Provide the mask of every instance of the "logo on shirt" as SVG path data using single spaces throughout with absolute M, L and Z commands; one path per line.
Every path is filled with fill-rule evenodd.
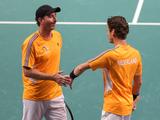
M 120 65 L 125 65 L 136 64 L 137 62 L 137 58 L 135 57 L 136 58 L 127 59 L 119 60 L 116 62 Z
M 43 51 L 47 51 L 46 52 L 50 49 L 48 47 L 44 46 L 42 47 Z

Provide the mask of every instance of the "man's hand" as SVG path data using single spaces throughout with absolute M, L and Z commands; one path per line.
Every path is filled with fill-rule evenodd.
M 137 96 L 135 100 L 133 102 L 133 108 L 132 109 L 133 111 L 136 110 L 136 106 L 140 99 L 140 96 Z
M 71 83 L 71 78 L 67 75 L 63 75 L 62 73 L 64 72 L 60 71 L 59 72 L 55 74 L 52 76 L 54 81 L 58 83 L 59 85 L 64 86 L 72 84 Z
M 71 82 L 69 86 L 70 86 L 70 89 L 72 89 L 72 85 L 74 80 L 71 78 L 70 77 L 71 81 Z

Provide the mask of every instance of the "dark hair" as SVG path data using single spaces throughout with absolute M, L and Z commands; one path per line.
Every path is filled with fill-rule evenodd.
M 129 32 L 129 26 L 125 18 L 121 16 L 114 16 L 110 18 L 108 18 L 107 22 L 109 29 L 110 33 L 114 28 L 115 32 L 115 36 L 120 39 L 126 39 L 127 35 Z
M 35 19 L 37 22 L 38 27 L 40 24 L 38 20 L 38 18 L 43 18 L 45 16 L 49 16 L 51 13 L 56 12 L 60 12 L 61 11 L 60 7 L 52 8 L 51 6 L 47 5 L 43 5 L 39 7 L 36 11 L 35 15 Z

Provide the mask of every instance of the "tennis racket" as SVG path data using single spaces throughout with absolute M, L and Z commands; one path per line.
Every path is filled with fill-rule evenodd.
M 74 117 L 72 112 L 69 106 L 66 102 L 67 101 L 64 101 L 66 106 L 67 114 L 67 120 L 74 120 Z

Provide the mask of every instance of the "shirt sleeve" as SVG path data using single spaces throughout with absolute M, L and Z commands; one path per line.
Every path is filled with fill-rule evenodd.
M 105 53 L 102 53 L 93 59 L 89 60 L 89 65 L 93 71 L 99 68 L 109 68 L 109 67 L 111 63 L 110 62 L 109 53 L 107 52 L 103 52 Z
M 35 52 L 33 44 L 32 44 L 30 40 L 29 43 L 22 46 L 22 66 L 28 68 L 32 68 L 35 62 Z

